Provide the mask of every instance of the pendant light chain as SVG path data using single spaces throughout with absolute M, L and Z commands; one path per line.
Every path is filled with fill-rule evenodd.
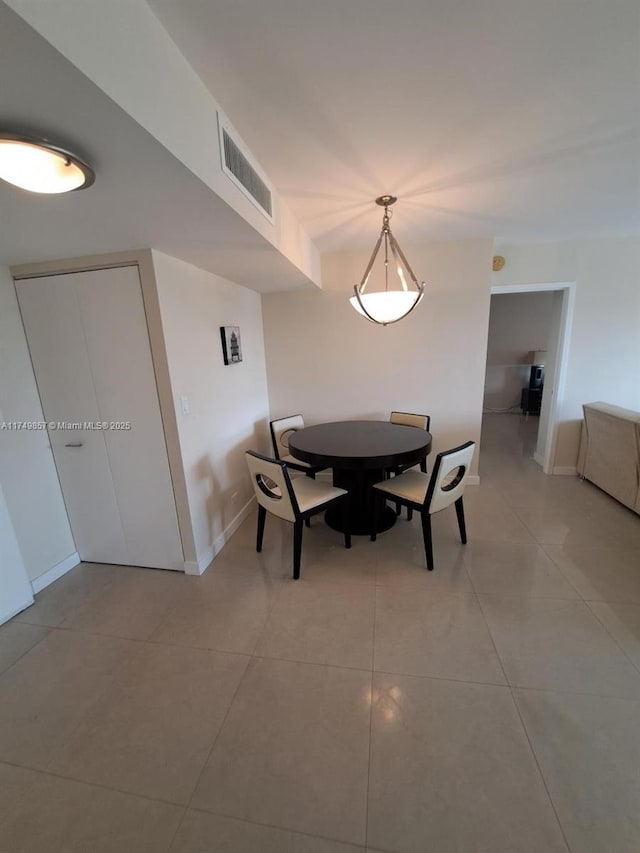
M 385 206 L 385 212 L 383 218 L 384 248 L 385 258 L 384 257 L 385 271 L 385 291 L 388 291 L 388 258 L 389 236 L 390 231 L 389 226 L 388 206 Z

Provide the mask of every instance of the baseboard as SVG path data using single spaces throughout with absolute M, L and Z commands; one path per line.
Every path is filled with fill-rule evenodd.
M 73 568 L 80 564 L 81 560 L 78 553 L 74 553 L 38 577 L 31 581 L 31 583 L 34 594 L 38 593 L 47 587 L 52 583 L 61 577 Z
M 252 511 L 255 503 L 255 497 L 252 497 L 247 503 L 233 519 L 225 529 L 214 541 L 204 554 L 198 561 L 185 561 L 184 568 L 185 574 L 192 575 L 202 575 L 220 551 L 242 523 Z
M 552 473 L 553 475 L 572 476 L 578 476 L 577 466 L 558 466 L 553 468 Z
M 0 625 L 1 625 L 8 621 L 18 614 L 26 609 L 34 603 L 33 597 L 31 597 L 22 604 L 15 609 L 4 614 L 0 615 Z

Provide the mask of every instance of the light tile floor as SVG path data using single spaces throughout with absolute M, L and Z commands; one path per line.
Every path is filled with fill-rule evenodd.
M 426 853 L 638 853 L 640 839 L 640 518 L 577 477 L 545 477 L 530 457 L 537 420 L 499 414 L 484 420 L 480 486 L 466 489 L 469 545 L 459 545 L 453 510 L 434 518 L 435 572 L 425 572 L 419 520 L 400 521 L 374 544 L 357 536 L 350 552 L 319 517 L 305 533 L 301 581 L 290 581 L 291 529 L 269 517 L 263 554 L 254 551 L 255 517 L 248 518 L 202 578 L 125 567 L 81 565 L 36 597 L 36 604 L 0 629 L 0 852 L 5 853 L 211 853 Z

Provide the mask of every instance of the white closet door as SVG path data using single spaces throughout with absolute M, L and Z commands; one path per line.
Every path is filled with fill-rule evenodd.
M 46 420 L 55 423 L 73 423 L 96 422 L 100 420 L 86 348 L 79 303 L 72 275 L 17 281 L 17 293 L 41 401 Z M 104 438 L 99 431 L 49 429 L 49 437 L 77 550 L 83 561 L 127 564 L 127 550 Z
M 96 422 L 113 425 L 131 422 L 131 429 L 50 431 L 52 447 L 78 552 L 84 560 L 183 570 L 184 563 L 137 267 L 125 267 L 18 281 L 18 295 L 43 407 L 47 421 Z M 68 447 L 81 442 L 81 447 Z
M 112 423 L 131 422 L 131 430 L 110 429 L 104 433 L 130 564 L 184 570 L 184 561 L 146 322 L 137 267 L 123 267 L 74 274 L 81 309 L 90 366 L 102 421 Z

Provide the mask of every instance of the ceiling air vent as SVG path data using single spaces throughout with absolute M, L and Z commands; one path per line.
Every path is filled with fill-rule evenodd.
M 273 222 L 272 205 L 272 193 L 270 189 L 246 156 L 241 150 L 228 131 L 220 122 L 220 137 L 221 143 L 222 165 L 224 171 L 238 187 L 271 222 Z

